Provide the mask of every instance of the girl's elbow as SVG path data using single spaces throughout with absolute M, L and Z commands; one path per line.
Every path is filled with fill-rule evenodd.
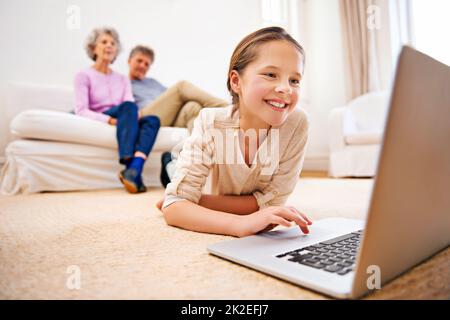
M 168 225 L 172 225 L 172 222 L 173 218 L 171 212 L 171 211 L 168 207 L 166 208 L 162 208 L 162 210 L 161 210 L 163 214 L 165 220 L 167 224 Z
M 172 204 L 166 207 L 161 210 L 163 214 L 165 220 L 167 224 L 168 225 L 172 226 L 176 226 L 177 224 L 177 210 L 174 208 L 178 205 L 175 203 Z
M 166 223 L 171 226 L 179 227 L 184 228 L 186 224 L 189 219 L 189 214 L 187 214 L 188 207 L 187 209 L 186 205 L 190 202 L 184 201 L 178 201 L 169 205 L 161 210 L 164 216 Z

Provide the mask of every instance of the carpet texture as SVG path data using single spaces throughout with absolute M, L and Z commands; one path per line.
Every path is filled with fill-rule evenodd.
M 89 192 L 46 193 L 23 196 L 0 197 L 0 299 L 321 299 L 328 298 L 319 294 L 210 255 L 206 251 L 206 245 L 230 238 L 225 236 L 198 233 L 167 226 L 161 213 L 154 206 L 164 193 L 162 188 L 150 188 L 147 193 L 135 195 L 128 194 L 122 190 L 109 190 Z M 371 179 L 323 179 L 301 178 L 288 203 L 296 206 L 315 220 L 336 216 L 352 218 L 364 218 L 372 184 Z M 450 298 L 450 252 L 448 248 L 368 297 L 375 299 L 398 298 Z M 69 285 L 75 270 L 80 271 L 80 289 L 74 289 Z

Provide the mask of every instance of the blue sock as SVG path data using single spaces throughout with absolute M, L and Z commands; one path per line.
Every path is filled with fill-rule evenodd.
M 130 163 L 128 168 L 132 168 L 136 170 L 139 177 L 142 173 L 143 168 L 145 161 L 145 159 L 140 157 L 133 157 L 133 158 Z

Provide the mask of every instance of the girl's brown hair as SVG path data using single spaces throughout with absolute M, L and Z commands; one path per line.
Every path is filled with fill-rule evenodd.
M 305 60 L 305 53 L 303 47 L 291 36 L 282 28 L 273 26 L 275 27 L 268 27 L 260 29 L 248 35 L 241 40 L 233 52 L 231 58 L 228 72 L 227 87 L 232 97 L 232 103 L 236 105 L 239 101 L 239 96 L 231 89 L 230 80 L 230 73 L 234 70 L 241 74 L 248 64 L 255 60 L 257 57 L 257 47 L 262 44 L 272 41 L 278 41 L 282 40 L 290 42 L 298 50 L 302 56 L 304 66 Z

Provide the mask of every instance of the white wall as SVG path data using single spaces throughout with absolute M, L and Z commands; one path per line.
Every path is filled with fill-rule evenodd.
M 225 82 L 228 64 L 231 53 L 238 41 L 246 34 L 259 28 L 262 22 L 260 12 L 260 0 L 230 0 L 224 1 L 212 0 L 132 0 L 128 1 L 110 0 L 42 0 L 38 1 L 26 0 L 0 1 L 0 37 L 2 41 L 0 53 L 0 106 L 4 104 L 7 81 L 28 82 L 46 84 L 59 84 L 71 86 L 74 74 L 79 70 L 91 64 L 84 51 L 83 46 L 89 31 L 98 26 L 106 25 L 115 27 L 119 31 L 123 44 L 123 51 L 112 67 L 123 74 L 127 72 L 127 55 L 133 46 L 139 43 L 151 45 L 156 50 L 156 61 L 149 74 L 168 86 L 181 79 L 186 79 L 220 97 L 228 99 Z M 66 12 L 69 5 L 76 5 L 80 8 L 81 18 L 80 30 L 72 30 L 67 27 L 67 21 L 71 15 Z M 3 156 L 7 135 L 7 125 L 3 116 L 0 120 L 0 156 Z
M 139 43 L 151 45 L 156 50 L 156 61 L 149 74 L 168 86 L 181 79 L 186 79 L 220 97 L 229 99 L 225 83 L 228 64 L 231 53 L 238 41 L 246 34 L 263 26 L 260 0 L 133 0 L 127 2 L 116 0 L 39 0 L 0 1 L 0 38 L 2 42 L 0 53 L 0 111 L 6 95 L 6 82 L 11 81 L 28 82 L 46 84 L 59 84 L 71 86 L 74 73 L 91 63 L 84 51 L 83 46 L 87 35 L 92 28 L 103 25 L 114 26 L 119 32 L 125 49 L 113 65 L 115 71 L 127 73 L 127 54 L 134 45 Z M 305 169 L 326 169 L 328 155 L 327 118 L 330 109 L 345 103 L 345 90 L 342 78 L 343 64 L 338 5 L 338 0 L 298 0 L 299 13 L 300 41 L 307 51 L 306 85 L 302 92 L 304 99 L 302 105 L 310 114 L 311 134 L 305 164 Z M 69 15 L 66 11 L 70 4 L 79 6 L 81 15 L 80 29 L 70 30 L 66 25 Z M 3 154 L 7 136 L 7 125 L 1 116 L 0 121 L 0 158 Z
M 190 80 L 217 95 L 226 96 L 226 91 L 223 85 L 230 53 L 237 42 L 242 36 L 260 26 L 259 0 L 241 1 L 237 0 L 219 1 L 197 0 L 133 0 L 128 2 L 105 0 L 42 0 L 38 1 L 22 0 L 3 2 L 0 6 L 0 29 L 2 41 L 1 80 L 20 80 L 71 85 L 74 73 L 90 64 L 83 47 L 87 35 L 94 27 L 106 25 L 115 27 L 119 32 L 123 43 L 124 49 L 113 66 L 117 71 L 127 73 L 126 59 L 130 49 L 138 43 L 148 44 L 156 50 L 156 62 L 151 73 L 165 84 L 170 85 L 182 78 Z M 71 30 L 65 26 L 69 16 L 66 12 L 67 7 L 74 4 L 80 7 L 81 13 L 81 29 Z M 234 23 L 237 19 L 240 24 Z

